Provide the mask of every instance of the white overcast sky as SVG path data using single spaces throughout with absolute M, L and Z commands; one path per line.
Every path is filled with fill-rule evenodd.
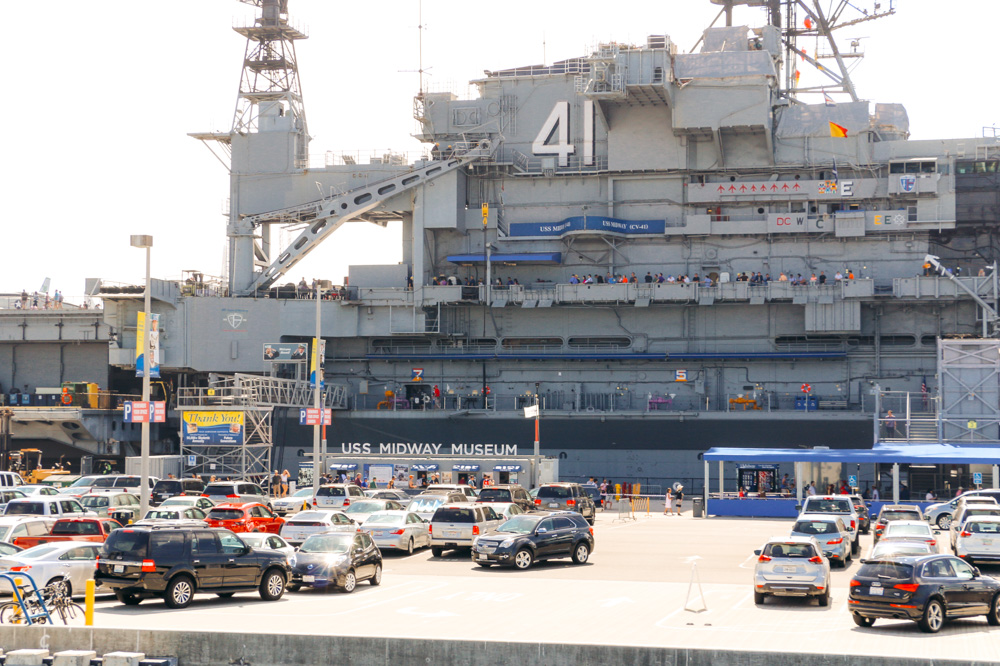
M 220 274 L 225 246 L 225 220 L 221 214 L 229 183 L 224 169 L 201 143 L 186 136 L 187 132 L 230 129 L 245 42 L 230 26 L 253 16 L 255 9 L 234 0 L 177 0 L 173 2 L 37 0 L 5 3 L 7 100 L 0 107 L 2 262 L 0 292 L 38 289 L 46 276 L 72 300 L 82 292 L 85 277 L 136 282 L 143 274 L 142 252 L 129 248 L 129 233 L 154 235 L 153 275 L 176 279 L 184 268 Z M 290 0 L 290 19 L 310 35 L 297 46 L 314 156 L 329 150 L 420 150 L 413 133 L 412 98 L 417 89 L 417 69 L 417 0 L 350 3 L 331 0 Z M 998 121 L 998 89 L 994 70 L 1000 0 L 896 0 L 896 16 L 843 29 L 842 38 L 862 37 L 867 56 L 853 74 L 861 98 L 905 104 L 914 139 L 974 137 Z M 452 86 L 460 93 L 484 70 L 531 64 L 548 61 L 584 55 L 598 41 L 644 42 L 646 35 L 667 33 L 686 52 L 719 10 L 707 0 L 648 0 L 601 2 L 423 0 L 424 58 L 431 87 Z M 350 264 L 399 262 L 399 231 L 355 223 L 341 229 L 292 272 L 340 280 Z M 736 21 L 756 26 L 764 22 L 762 11 L 743 9 Z M 820 80 L 803 66 L 803 84 Z

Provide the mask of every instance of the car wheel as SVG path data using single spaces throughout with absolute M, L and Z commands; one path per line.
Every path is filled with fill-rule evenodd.
M 533 562 L 533 556 L 530 550 L 525 548 L 520 550 L 515 554 L 514 561 L 516 568 L 524 570 L 529 568 Z
M 443 550 L 443 549 L 439 547 L 435 547 L 431 547 L 432 556 L 438 558 L 442 556 Z
M 377 564 L 375 570 L 374 575 L 369 579 L 369 583 L 373 586 L 378 586 L 381 582 L 383 568 L 381 564 Z
M 178 609 L 187 607 L 191 603 L 194 592 L 194 584 L 191 578 L 185 575 L 180 575 L 173 578 L 168 584 L 166 589 L 164 598 L 166 605 L 170 608 Z
M 217 596 L 221 598 L 227 599 L 233 597 L 235 593 L 233 592 L 225 592 L 221 593 L 217 593 Z
M 118 601 L 123 604 L 129 606 L 136 606 L 140 604 L 142 600 L 141 598 L 134 594 L 125 592 L 116 592 L 115 595 Z
M 856 554 L 859 552 L 860 548 L 859 538 L 857 538 L 852 542 L 851 549 L 851 554 Z
M 261 598 L 266 601 L 275 601 L 281 598 L 284 592 L 286 584 L 286 579 L 284 573 L 277 569 L 272 569 L 267 571 L 262 579 L 259 589 L 259 593 Z
M 986 617 L 989 625 L 994 626 L 1000 625 L 1000 593 L 994 597 L 990 606 L 990 610 Z
M 354 570 L 349 570 L 345 576 L 344 584 L 342 589 L 345 593 L 349 593 L 353 592 L 356 586 L 356 575 Z
M 300 589 L 300 584 L 288 583 L 286 586 L 286 590 L 293 593 L 298 592 Z
M 407 549 L 407 555 L 412 555 L 414 551 L 414 541 L 412 537 L 411 537 L 408 542 Z
M 843 562 L 843 566 L 846 568 L 852 560 L 852 553 L 848 552 L 845 557 Z
M 596 514 L 587 519 L 588 524 L 592 526 L 595 524 L 596 518 Z
M 937 519 L 936 523 L 938 527 L 943 530 L 949 529 L 952 521 L 952 516 L 948 514 L 941 514 Z
M 927 604 L 922 618 L 918 621 L 918 625 L 923 632 L 930 633 L 937 633 L 943 626 L 945 619 L 945 614 L 944 607 L 938 599 L 931 599 Z
M 755 605 L 760 605 L 764 604 L 766 596 L 764 593 L 754 591 L 754 601 Z
M 818 603 L 820 607 L 828 607 L 830 602 L 830 595 L 829 586 L 828 586 L 823 595 L 818 596 Z
M 866 628 L 873 626 L 875 622 L 875 618 L 867 617 L 860 615 L 854 612 L 852 615 L 854 621 L 857 626 Z
M 572 558 L 574 563 L 579 564 L 583 564 L 587 562 L 590 552 L 590 547 L 584 542 L 580 542 L 574 549 Z
M 492 563 L 486 562 L 477 562 L 477 564 L 481 567 L 486 568 L 490 568 L 492 565 Z

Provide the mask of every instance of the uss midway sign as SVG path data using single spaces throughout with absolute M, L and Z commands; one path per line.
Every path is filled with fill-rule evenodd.
M 402 456 L 430 456 L 445 455 L 491 457 L 505 457 L 518 455 L 518 445 L 504 444 L 472 444 L 462 443 L 449 445 L 428 443 L 410 443 L 398 442 L 372 444 L 368 442 L 360 443 L 341 443 L 341 449 L 343 454 L 366 455 L 374 454 Z

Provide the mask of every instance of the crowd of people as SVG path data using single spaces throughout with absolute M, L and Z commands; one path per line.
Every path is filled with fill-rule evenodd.
M 64 296 L 60 290 L 56 290 L 51 297 L 48 292 L 41 293 L 35 292 L 29 295 L 26 290 L 22 290 L 20 297 L 14 299 L 13 304 L 13 309 L 29 310 L 38 310 L 63 309 L 64 300 Z M 82 307 L 87 308 L 86 302 Z

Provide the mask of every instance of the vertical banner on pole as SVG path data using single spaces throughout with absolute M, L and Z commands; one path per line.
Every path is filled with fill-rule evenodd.
M 151 326 L 149 334 L 149 351 L 152 361 L 150 367 L 150 378 L 160 378 L 159 331 L 159 314 L 150 314 Z M 143 376 L 145 361 L 142 342 L 146 329 L 145 312 L 137 312 L 136 373 L 137 378 Z

